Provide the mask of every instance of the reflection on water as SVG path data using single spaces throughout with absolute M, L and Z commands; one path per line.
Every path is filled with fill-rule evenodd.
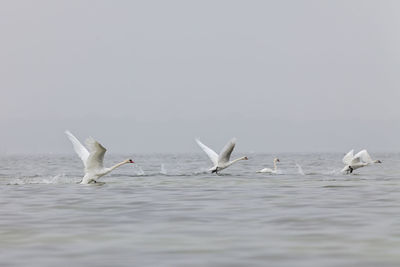
M 136 166 L 124 166 L 110 175 L 102 178 L 103 185 L 78 185 L 82 175 L 81 161 L 76 156 L 3 156 L 0 161 L 0 201 L 1 209 L 0 232 L 0 266 L 52 266 L 56 265 L 99 266 L 342 266 L 398 266 L 400 262 L 400 217 L 400 157 L 396 154 L 375 155 L 383 164 L 358 170 L 355 175 L 343 175 L 338 172 L 342 167 L 340 154 L 315 154 L 249 155 L 250 159 L 223 171 L 221 176 L 208 174 L 209 162 L 204 154 L 184 155 L 135 155 Z M 282 174 L 277 175 L 254 173 L 276 156 L 280 157 Z M 106 161 L 111 165 L 127 155 L 108 155 Z

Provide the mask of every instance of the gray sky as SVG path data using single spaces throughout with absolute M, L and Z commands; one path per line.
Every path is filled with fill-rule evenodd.
M 72 148 L 62 131 L 69 128 L 80 140 L 91 134 L 106 146 L 110 152 L 186 152 L 199 151 L 192 138 L 200 137 L 203 142 L 218 150 L 233 136 L 238 138 L 237 149 L 242 151 L 273 152 L 347 151 L 362 148 L 378 151 L 400 151 L 400 83 L 400 1 L 339 0 L 331 1 L 277 1 L 84 1 L 80 0 L 40 1 L 0 1 L 0 91 L 1 153 L 43 152 L 70 153 Z

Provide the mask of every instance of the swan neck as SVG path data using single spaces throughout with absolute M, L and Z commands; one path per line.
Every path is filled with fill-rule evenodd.
M 229 165 L 231 165 L 238 161 L 243 160 L 247 159 L 245 158 L 247 157 L 243 157 L 236 159 L 230 162 Z
M 274 169 L 276 172 L 277 168 L 277 164 L 275 159 L 273 163 L 274 163 Z
M 127 163 L 128 162 L 124 161 L 119 163 L 118 163 L 111 167 L 107 169 L 107 173 L 112 171 L 117 168 Z

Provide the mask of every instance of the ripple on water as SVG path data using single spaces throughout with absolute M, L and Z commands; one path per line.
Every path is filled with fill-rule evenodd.
M 29 166 L 24 166 L 18 158 L 8 158 L 0 169 L 0 204 L 2 208 L 0 224 L 0 266 L 52 266 L 65 261 L 65 265 L 92 266 L 246 266 L 319 266 L 398 266 L 400 262 L 400 222 L 396 215 L 400 207 L 400 155 L 377 155 L 381 159 L 391 158 L 391 164 L 357 170 L 354 175 L 340 175 L 342 155 L 336 154 L 307 155 L 291 154 L 280 155 L 282 173 L 278 175 L 265 175 L 254 173 L 277 155 L 254 154 L 251 159 L 225 170 L 218 176 L 204 172 L 209 166 L 208 159 L 201 154 L 169 155 L 136 155 L 141 167 L 130 168 L 126 166 L 101 179 L 102 186 L 75 184 L 82 178 L 82 167 L 75 155 L 30 157 Z M 107 155 L 106 162 L 116 162 L 127 155 Z M 309 163 L 310 157 L 317 158 Z M 302 174 L 296 164 L 301 166 Z

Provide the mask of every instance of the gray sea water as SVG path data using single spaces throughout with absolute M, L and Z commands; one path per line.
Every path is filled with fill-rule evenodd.
M 223 171 L 220 176 L 210 174 L 204 171 L 211 165 L 204 154 L 188 154 L 106 155 L 106 165 L 110 165 L 129 157 L 135 159 L 136 165 L 126 165 L 101 179 L 105 184 L 85 185 L 75 184 L 82 178 L 82 165 L 78 157 L 72 153 L 68 155 L 25 155 L 0 157 L 0 266 L 219 266 L 400 266 L 400 154 L 371 154 L 373 158 L 382 160 L 383 164 L 366 167 L 349 176 L 340 174 L 342 154 L 247 154 L 250 160 L 241 162 Z M 271 167 L 274 156 L 280 157 L 281 174 L 275 175 L 254 173 L 260 168 Z

